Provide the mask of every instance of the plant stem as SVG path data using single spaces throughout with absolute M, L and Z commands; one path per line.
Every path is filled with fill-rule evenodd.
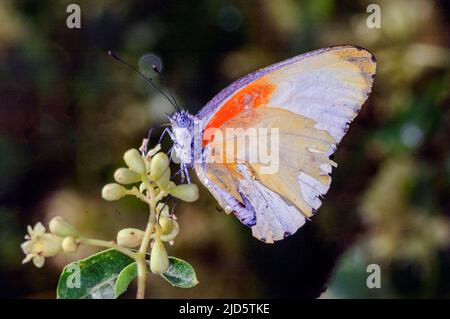
M 113 241 L 107 241 L 101 240 L 82 237 L 78 239 L 81 241 L 79 242 L 86 245 L 97 246 L 101 247 L 112 248 L 134 259 L 136 259 L 137 255 L 138 254 L 124 247 L 122 247 L 118 245 Z
M 144 202 L 150 205 L 150 202 L 148 198 L 144 195 L 135 187 L 131 188 L 133 189 L 127 191 L 127 192 L 129 195 L 133 195 L 139 198 L 140 199 Z
M 148 189 L 150 200 L 148 201 L 150 210 L 150 214 L 141 245 L 137 254 L 136 259 L 138 275 L 137 283 L 138 285 L 136 299 L 144 299 L 145 296 L 146 280 L 147 267 L 146 262 L 146 254 L 149 247 L 153 232 L 156 218 L 156 203 L 154 191 L 153 187 L 148 187 Z

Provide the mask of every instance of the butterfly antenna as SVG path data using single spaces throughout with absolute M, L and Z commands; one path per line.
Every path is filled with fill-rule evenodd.
M 161 94 L 164 96 L 177 112 L 180 110 L 175 100 L 172 100 L 167 94 L 163 92 L 161 88 L 154 83 L 152 79 L 147 77 L 143 74 L 137 69 L 129 63 L 122 59 L 115 53 L 109 49 L 108 54 L 109 55 L 117 61 L 125 65 L 135 72 L 137 74 Z M 151 67 L 155 70 L 157 68 L 154 66 Z
M 173 101 L 178 112 L 182 111 L 175 97 L 172 93 L 172 92 L 169 87 L 168 90 L 169 94 Z M 159 75 L 162 73 L 160 71 L 153 63 L 152 67 L 153 71 Z
M 169 95 L 171 96 L 178 110 L 178 112 L 181 112 L 181 108 L 177 102 L 177 100 L 176 100 L 174 95 L 173 95 L 171 90 L 168 88 Z

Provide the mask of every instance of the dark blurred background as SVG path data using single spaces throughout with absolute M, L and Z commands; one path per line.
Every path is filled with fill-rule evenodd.
M 132 1 L 110 0 L 86 1 L 0 0 L 0 298 L 53 298 L 59 274 L 63 265 L 96 251 L 84 248 L 75 256 L 60 255 L 47 260 L 43 269 L 36 269 L 32 264 L 20 265 L 24 256 L 19 247 L 28 225 L 59 215 L 65 216 L 87 234 L 111 240 L 122 227 L 142 227 L 147 217 L 147 209 L 133 198 L 107 203 L 100 198 L 101 187 L 112 180 L 113 171 L 123 164 L 121 158 L 124 150 L 139 146 L 149 127 L 165 121 L 164 113 L 170 111 L 168 103 L 133 73 L 105 54 L 111 48 L 136 65 L 144 54 L 153 53 L 162 58 L 164 69 L 157 82 L 172 91 L 187 110 L 196 112 L 223 87 L 251 71 L 307 51 L 338 44 L 355 44 L 369 49 L 378 59 L 377 75 L 372 93 L 335 154 L 339 166 L 333 174 L 333 184 L 318 214 L 295 235 L 274 245 L 260 244 L 236 218 L 218 212 L 213 197 L 203 187 L 199 202 L 176 207 L 182 232 L 168 252 L 189 261 L 196 269 L 200 284 L 191 290 L 173 288 L 158 278 L 150 277 L 149 298 L 244 297 L 298 297 L 353 298 L 450 297 L 450 291 L 450 142 L 449 100 L 450 66 L 449 2 L 423 0 L 369 1 L 295 0 L 215 1 Z M 368 289 L 366 266 L 373 263 L 381 265 L 381 289 Z M 81 29 L 68 29 L 66 8 L 72 2 L 81 6 Z M 381 6 L 381 28 L 368 29 L 366 8 L 371 2 Z

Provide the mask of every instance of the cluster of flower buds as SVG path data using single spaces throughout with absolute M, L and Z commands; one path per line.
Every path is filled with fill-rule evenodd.
M 47 257 L 53 257 L 62 251 L 66 253 L 72 253 L 76 252 L 80 243 L 78 239 L 79 234 L 75 227 L 62 217 L 58 216 L 52 219 L 49 224 L 49 228 L 50 232 L 46 232 L 46 228 L 39 221 L 34 227 L 28 226 L 28 233 L 25 237 L 26 241 L 21 246 L 22 249 L 26 256 L 22 263 L 29 262 L 31 259 L 36 267 L 42 267 Z
M 102 190 L 102 196 L 105 200 L 114 201 L 128 195 L 136 196 L 143 201 L 153 207 L 154 215 L 153 228 L 148 238 L 153 240 L 150 258 L 150 270 L 157 275 L 166 272 L 169 266 L 169 260 L 165 246 L 166 242 L 172 243 L 179 232 L 179 225 L 175 216 L 169 212 L 169 206 L 161 201 L 169 195 L 186 202 L 192 202 L 198 199 L 199 191 L 195 184 L 184 184 L 176 185 L 171 179 L 170 160 L 164 152 L 160 152 L 160 144 L 144 155 L 134 148 L 125 152 L 123 158 L 127 166 L 117 169 L 114 174 L 115 183 L 106 184 Z M 46 232 L 45 228 L 39 221 L 34 228 L 28 227 L 27 241 L 20 245 L 26 256 L 22 263 L 32 260 L 37 267 L 42 267 L 46 257 L 51 257 L 61 252 L 72 253 L 77 251 L 80 243 L 98 245 L 102 242 L 103 247 L 111 247 L 114 243 L 88 239 L 81 236 L 76 228 L 62 217 L 58 216 L 50 220 L 49 227 L 50 232 Z M 117 245 L 127 249 L 133 249 L 139 247 L 144 239 L 145 231 L 134 228 L 124 228 L 117 233 Z M 126 188 L 129 184 L 132 188 Z
M 171 179 L 170 159 L 164 152 L 160 152 L 160 145 L 157 146 L 145 154 L 141 154 L 137 149 L 131 149 L 124 153 L 123 159 L 127 166 L 117 169 L 114 173 L 114 178 L 116 182 L 105 185 L 102 190 L 102 196 L 105 200 L 112 201 L 120 199 L 127 195 L 132 195 L 136 196 L 147 203 L 151 196 L 158 198 L 158 202 L 156 208 L 156 220 L 155 231 L 152 236 L 153 240 L 152 248 L 150 256 L 150 269 L 153 273 L 160 274 L 166 272 L 169 266 L 169 261 L 164 242 L 172 243 L 179 232 L 179 225 L 174 215 L 169 213 L 169 207 L 160 201 L 164 198 L 170 195 L 183 201 L 188 202 L 192 202 L 197 200 L 199 195 L 198 187 L 194 184 L 184 184 L 176 185 Z M 142 242 L 144 235 L 144 231 L 136 228 L 126 228 L 119 231 L 117 235 L 117 244 L 127 248 L 137 248 Z M 125 185 L 139 184 L 139 187 L 133 186 L 127 189 Z
M 162 192 L 163 197 L 170 195 L 183 201 L 188 202 L 193 202 L 197 200 L 199 195 L 198 187 L 194 184 L 186 184 L 176 185 L 171 179 L 171 171 L 169 166 L 170 162 L 168 156 L 163 152 L 159 152 L 160 145 L 151 150 L 146 155 L 142 155 L 137 149 L 131 149 L 124 153 L 123 158 L 127 166 L 117 169 L 114 174 L 115 183 L 106 184 L 102 190 L 102 196 L 105 200 L 112 201 L 118 200 L 127 195 L 139 195 L 138 192 L 146 196 L 149 187 L 152 187 L 156 195 Z M 129 190 L 124 185 L 130 185 L 140 183 L 139 188 L 134 186 Z

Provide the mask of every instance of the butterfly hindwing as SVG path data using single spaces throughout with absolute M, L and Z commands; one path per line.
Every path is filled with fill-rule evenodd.
M 305 217 L 300 213 L 296 207 L 286 201 L 277 193 L 272 191 L 257 180 L 253 180 L 250 176 L 250 168 L 244 164 L 231 165 L 227 165 L 211 163 L 206 165 L 196 164 L 196 171 L 199 177 L 216 199 L 221 207 L 228 213 L 233 212 L 239 220 L 251 228 L 254 236 L 264 242 L 271 243 L 275 241 L 280 240 L 296 232 L 305 222 Z M 250 224 L 246 223 L 247 220 L 254 221 Z

